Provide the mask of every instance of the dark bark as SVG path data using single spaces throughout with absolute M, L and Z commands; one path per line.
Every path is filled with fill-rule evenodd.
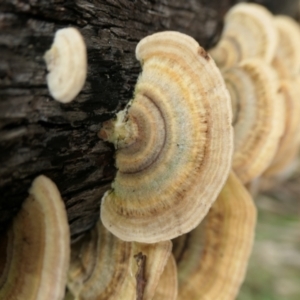
M 299 1 L 297 0 L 284 0 L 286 1 L 278 0 L 257 0 L 253 1 L 247 1 L 250 2 L 254 2 L 263 5 L 269 9 L 272 13 L 276 15 L 281 14 L 288 15 L 294 18 L 298 18 L 299 14 Z
M 102 195 L 109 187 L 115 171 L 113 165 L 113 148 L 101 141 L 97 136 L 101 123 L 110 118 L 130 100 L 140 68 L 134 54 L 136 44 L 142 38 L 154 32 L 165 30 L 177 30 L 191 35 L 206 49 L 216 42 L 221 31 L 223 16 L 235 0 L 191 0 L 132 1 L 126 0 L 79 0 L 75 1 L 55 0 L 1 0 L 0 5 L 0 178 L 0 229 L 4 227 L 18 210 L 33 179 L 41 173 L 49 177 L 57 184 L 66 204 L 73 238 L 90 228 L 99 217 L 99 206 Z M 85 39 L 88 51 L 88 76 L 83 90 L 72 104 L 61 104 L 50 98 L 45 79 L 46 71 L 43 55 L 52 43 L 55 30 L 71 25 L 79 28 Z

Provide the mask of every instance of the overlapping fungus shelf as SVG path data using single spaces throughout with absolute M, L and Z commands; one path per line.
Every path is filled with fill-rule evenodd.
M 25 200 L 21 209 L 15 218 L 6 235 L 1 238 L 0 247 L 7 255 L 0 257 L 1 262 L 0 265 L 4 265 L 3 271 L 0 275 L 0 299 L 11 300 L 19 299 L 42 300 L 62 300 L 64 296 L 70 255 L 70 235 L 66 211 L 59 192 L 55 184 L 51 180 L 44 176 L 40 176 L 35 179 L 29 192 L 29 197 Z
M 152 244 L 144 244 L 133 242 L 125 242 L 114 236 L 98 221 L 96 226 L 84 239 L 72 247 L 72 256 L 68 279 L 68 287 L 75 299 L 82 300 L 104 300 L 108 299 L 113 300 L 134 300 L 138 299 L 149 300 L 153 299 L 157 285 L 171 253 L 172 243 L 168 241 Z
M 241 3 L 232 7 L 226 14 L 224 27 L 220 41 L 210 52 L 217 65 L 222 69 L 226 69 L 234 66 L 245 59 L 252 58 L 258 58 L 270 64 L 274 56 L 278 38 L 277 31 L 274 25 L 273 16 L 267 9 L 260 5 L 252 3 Z
M 223 189 L 203 222 L 195 229 L 189 233 L 174 240 L 174 253 L 178 268 L 178 279 L 179 285 L 178 296 L 178 300 L 234 300 L 244 279 L 250 253 L 252 249 L 256 220 L 256 209 L 250 195 L 234 173 L 231 173 Z
M 275 72 L 268 64 L 261 60 L 257 59 L 249 59 L 244 61 L 237 66 L 229 69 L 223 73 L 224 78 L 231 97 L 233 113 L 234 139 L 234 152 L 232 165 L 236 174 L 244 184 L 261 175 L 270 164 L 274 157 L 281 137 L 283 133 L 285 116 L 283 98 L 279 91 L 279 83 Z
M 136 57 L 141 62 L 143 69 L 136 86 L 134 98 L 124 110 L 118 113 L 117 119 L 104 124 L 99 136 L 114 143 L 116 148 L 116 164 L 118 171 L 111 190 L 104 195 L 101 206 L 101 218 L 105 227 L 122 240 L 151 243 L 170 239 L 189 231 L 199 224 L 218 195 L 229 173 L 233 148 L 230 99 L 220 72 L 211 58 L 197 42 L 189 36 L 176 32 L 162 32 L 147 37 L 140 41 L 136 49 Z

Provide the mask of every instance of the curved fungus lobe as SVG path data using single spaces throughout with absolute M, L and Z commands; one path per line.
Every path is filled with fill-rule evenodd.
M 278 148 L 274 158 L 270 165 L 264 173 L 264 176 L 270 177 L 275 176 L 280 173 L 284 171 L 291 163 L 296 157 L 299 151 L 300 141 L 299 131 L 300 129 L 300 103 L 299 99 L 300 91 L 300 82 L 299 78 L 292 80 L 282 80 L 280 87 L 280 90 L 283 96 L 284 102 L 284 106 L 285 116 L 284 120 L 285 124 L 284 128 L 284 132 L 279 142 Z
M 210 51 L 211 55 L 221 69 L 229 68 L 235 65 L 245 59 L 252 58 L 259 58 L 269 63 L 271 62 L 274 56 L 278 38 L 272 15 L 267 9 L 260 5 L 251 3 L 239 3 L 231 8 L 227 13 L 225 17 L 225 22 L 223 31 L 220 42 Z
M 279 36 L 278 46 L 276 50 L 276 55 L 273 61 L 273 64 L 278 71 L 281 79 L 293 78 L 299 74 L 300 68 L 300 29 L 299 25 L 296 21 L 291 18 L 287 16 L 275 16 L 274 19 L 275 25 L 278 31 L 278 38 Z
M 188 237 L 180 237 L 174 240 L 174 247 L 177 254 L 175 258 L 177 262 L 179 287 L 178 296 L 177 300 L 216 300 L 233 300 L 237 295 L 245 275 L 249 257 L 251 252 L 254 236 L 256 220 L 256 209 L 253 200 L 245 188 L 233 172 L 231 173 L 223 189 L 204 220 L 197 228 L 186 234 Z M 181 250 L 181 254 L 176 250 L 178 239 Z
M 111 190 L 104 195 L 101 206 L 101 218 L 105 227 L 122 240 L 152 243 L 170 239 L 189 231 L 199 224 L 216 198 L 228 175 L 230 169 L 233 146 L 233 138 L 231 122 L 232 118 L 229 95 L 220 72 L 211 58 L 199 45 L 195 40 L 188 36 L 177 32 L 160 32 L 147 37 L 140 41 L 136 49 L 136 56 L 143 66 L 143 71 L 140 75 L 135 90 L 134 98 L 125 109 L 117 114 L 117 119 L 104 124 L 99 136 L 114 143 L 116 148 L 116 164 L 118 171 Z
M 6 250 L 6 259 L 2 274 L 0 274 L 0 299 L 11 300 L 19 299 L 42 300 L 60 300 L 64 297 L 67 274 L 70 256 L 70 236 L 69 229 L 65 207 L 58 190 L 55 184 L 48 178 L 44 176 L 39 176 L 33 182 L 29 192 L 29 196 L 24 202 L 21 209 L 15 218 L 5 237 L 4 236 L 6 247 L 1 247 Z
M 178 290 L 177 269 L 176 262 L 173 255 L 171 254 L 160 278 L 155 293 L 153 300 L 177 300 Z
M 99 220 L 96 226 L 84 240 L 79 242 L 72 247 L 72 252 L 71 261 L 68 278 L 68 288 L 76 300 L 104 300 L 108 299 L 113 300 L 149 300 L 153 298 L 160 277 L 167 263 L 168 259 L 171 254 L 172 243 L 168 241 L 152 244 L 142 244 L 134 242 L 125 242 L 119 239 L 106 230 Z
M 50 94 L 56 100 L 63 103 L 69 103 L 76 97 L 83 87 L 86 79 L 87 71 L 87 53 L 84 39 L 78 30 L 70 27 L 58 30 L 55 35 L 54 41 L 50 49 L 45 54 L 44 58 L 47 65 L 47 69 L 49 72 L 47 76 L 47 82 Z
M 263 173 L 270 164 L 277 150 L 278 144 L 283 132 L 284 122 L 284 105 L 282 96 L 279 92 L 279 82 L 275 72 L 266 62 L 256 59 L 250 59 L 242 62 L 236 67 L 229 69 L 223 73 L 225 82 L 230 94 L 231 98 L 233 114 L 234 142 L 233 169 L 243 183 L 247 183 Z

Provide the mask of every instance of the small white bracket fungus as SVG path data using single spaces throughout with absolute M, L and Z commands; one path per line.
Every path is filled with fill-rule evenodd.
M 87 71 L 87 53 L 84 39 L 78 30 L 74 28 L 66 28 L 57 31 L 51 49 L 46 52 L 44 58 L 46 62 L 49 73 L 47 76 L 47 82 L 50 93 L 54 99 L 60 102 L 65 103 L 71 102 L 78 94 L 81 90 L 85 82 Z
M 176 32 L 160 32 L 142 39 L 136 47 L 136 56 L 143 66 L 143 70 L 136 85 L 134 98 L 123 112 L 118 113 L 117 119 L 105 123 L 99 136 L 114 143 L 117 148 L 116 158 L 117 174 L 111 190 L 103 196 L 101 209 L 101 218 L 105 227 L 118 237 L 126 241 L 135 241 L 147 243 L 154 243 L 170 239 L 189 231 L 199 224 L 216 198 L 228 175 L 231 164 L 233 146 L 232 117 L 229 95 L 222 77 L 214 62 L 192 37 Z

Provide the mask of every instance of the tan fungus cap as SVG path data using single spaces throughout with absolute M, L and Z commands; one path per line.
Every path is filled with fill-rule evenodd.
M 296 157 L 299 151 L 300 141 L 299 137 L 300 127 L 300 77 L 296 78 L 298 79 L 282 80 L 280 87 L 281 94 L 283 95 L 285 112 L 284 119 L 285 124 L 284 128 L 284 132 L 280 140 L 278 148 L 275 156 L 271 164 L 268 168 L 264 173 L 264 176 L 270 177 L 271 176 L 275 176 L 280 173 L 284 171 L 291 163 Z
M 99 136 L 114 143 L 117 150 L 116 157 L 117 174 L 111 190 L 103 196 L 101 210 L 101 218 L 105 227 L 122 240 L 152 243 L 170 239 L 189 231 L 199 224 L 216 198 L 226 179 L 230 168 L 233 144 L 230 99 L 221 74 L 210 56 L 189 36 L 176 32 L 160 32 L 147 37 L 140 41 L 136 49 L 136 56 L 144 68 L 136 85 L 134 98 L 124 110 L 118 113 L 117 120 L 106 122 Z
M 227 13 L 225 17 L 225 23 L 221 39 L 217 45 L 209 52 L 218 66 L 223 69 L 229 68 L 246 59 L 251 58 L 259 58 L 270 64 L 274 56 L 278 38 L 272 14 L 267 9 L 260 5 L 251 3 L 239 3 L 231 8 Z
M 164 270 L 159 280 L 159 282 L 154 295 L 153 300 L 176 300 L 177 298 L 178 290 L 177 269 L 176 262 L 173 255 L 171 254 L 166 265 Z
M 237 295 L 242 282 L 243 282 L 249 258 L 252 248 L 256 219 L 256 209 L 250 195 L 236 176 L 231 173 L 223 189 L 204 220 L 198 227 L 185 235 L 188 237 L 180 237 L 174 240 L 174 246 L 176 254 L 175 258 L 178 266 L 178 277 L 179 283 L 178 300 L 233 300 Z M 178 241 L 181 252 L 176 250 Z
M 273 64 L 278 71 L 281 79 L 293 78 L 299 75 L 300 69 L 300 29 L 299 25 L 296 21 L 291 18 L 287 16 L 275 16 L 274 19 L 275 24 L 278 31 L 278 38 L 279 36 L 278 46 L 276 49 L 276 56 L 273 61 Z
M 237 175 L 243 183 L 247 183 L 262 174 L 271 162 L 277 150 L 278 145 L 283 132 L 285 113 L 283 99 L 279 92 L 279 82 L 275 71 L 266 63 L 258 59 L 245 60 L 236 67 L 226 70 L 223 75 L 231 97 L 233 113 L 234 143 L 233 168 Z
M 75 297 L 76 300 L 142 300 L 149 300 L 153 298 L 160 277 L 166 265 L 171 252 L 172 244 L 170 241 L 161 242 L 156 244 L 143 244 L 132 242 L 124 242 L 108 232 L 99 220 L 97 225 L 85 239 L 77 243 L 72 249 L 72 257 L 68 279 L 68 288 Z
M 0 275 L 0 299 L 11 300 L 19 299 L 42 300 L 59 300 L 63 299 L 67 278 L 67 273 L 70 256 L 70 236 L 69 229 L 65 207 L 58 190 L 55 184 L 48 178 L 44 176 L 39 176 L 33 182 L 29 192 L 29 196 L 24 202 L 21 209 L 15 218 L 6 236 L 6 247 L 0 246 L 3 252 L 6 248 L 6 259 L 3 271 Z

